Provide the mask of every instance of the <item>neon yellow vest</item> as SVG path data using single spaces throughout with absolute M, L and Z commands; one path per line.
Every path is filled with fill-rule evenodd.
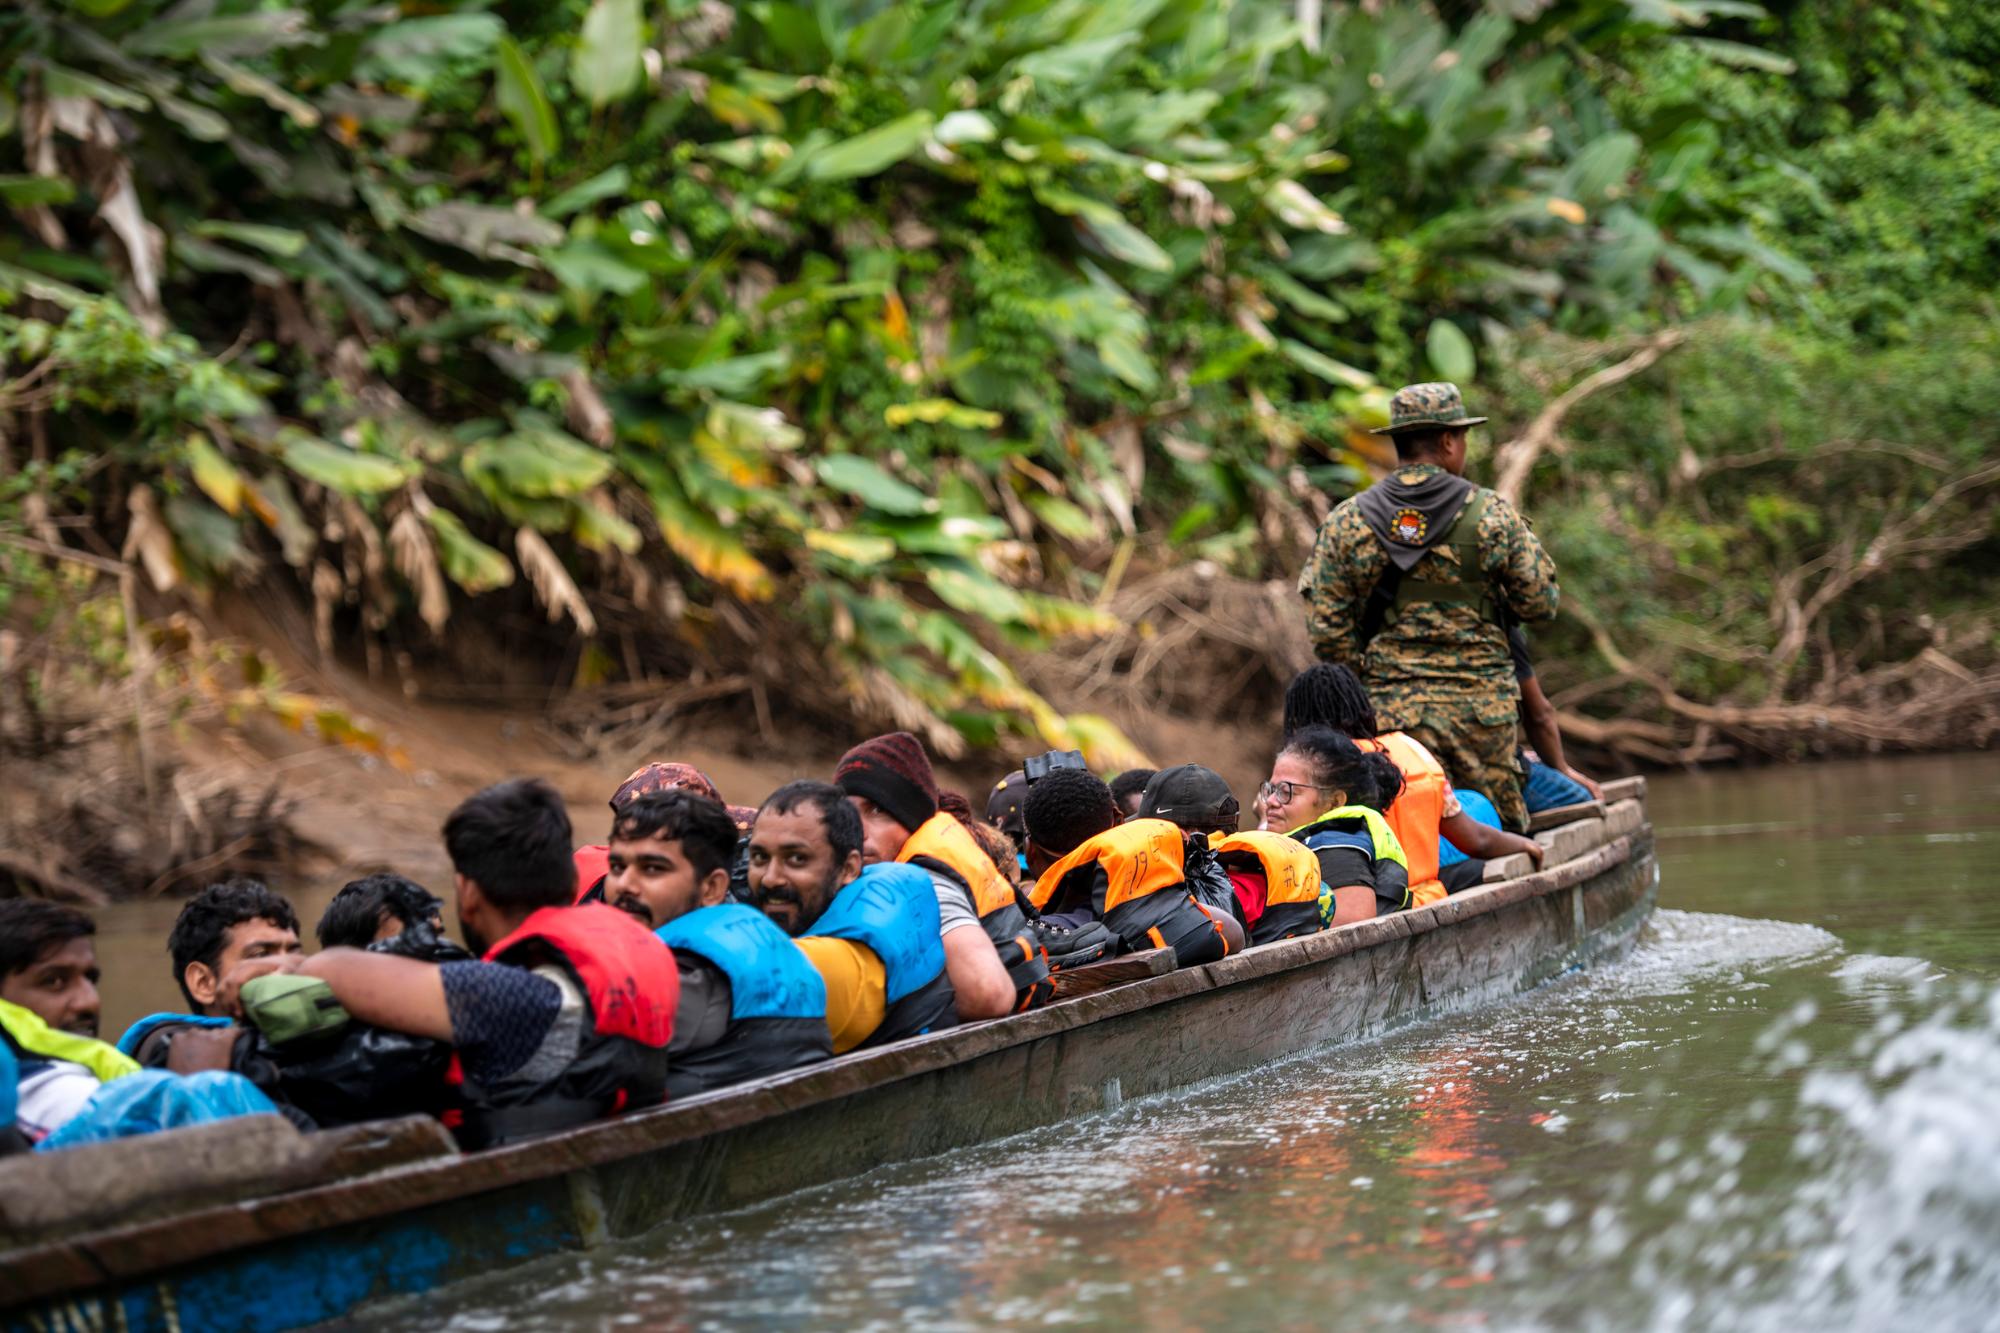
M 101 1081 L 108 1081 L 140 1071 L 141 1065 L 108 1043 L 51 1028 L 38 1015 L 23 1007 L 0 1001 L 0 1026 L 17 1047 L 29 1054 L 76 1063 L 89 1069 Z
M 1395 833 L 1380 813 L 1369 807 L 1358 805 L 1346 805 L 1326 812 L 1290 831 L 1288 835 L 1296 838 L 1323 823 L 1342 818 L 1361 818 L 1366 826 L 1374 846 L 1375 859 L 1388 859 L 1408 869 L 1407 857 Z

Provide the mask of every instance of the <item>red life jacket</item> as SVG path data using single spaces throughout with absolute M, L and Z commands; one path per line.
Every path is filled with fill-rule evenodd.
M 577 882 L 573 902 L 581 903 L 592 888 L 608 874 L 608 845 L 589 845 L 575 848 L 573 859 L 577 873 Z
M 667 1049 L 679 996 L 679 975 L 669 948 L 628 914 L 595 902 L 577 906 L 541 908 L 486 952 L 483 961 L 530 969 L 555 961 L 584 993 L 590 1015 L 573 1061 L 552 1077 L 534 1085 L 507 1079 L 492 1087 L 466 1082 L 456 1058 L 450 1076 L 464 1087 L 465 1111 L 461 1140 L 468 1148 L 486 1147 L 574 1126 L 620 1111 L 657 1104 L 665 1097 Z

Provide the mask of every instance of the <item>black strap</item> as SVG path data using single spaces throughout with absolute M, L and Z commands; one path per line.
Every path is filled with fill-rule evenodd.
M 1364 603 L 1358 628 L 1360 652 L 1364 653 L 1400 606 L 1421 602 L 1472 606 L 1504 631 L 1518 621 L 1502 596 L 1488 583 L 1445 583 L 1432 580 L 1405 579 L 1404 572 L 1391 558 Z M 1439 545 L 1451 547 L 1458 553 L 1460 569 L 1477 568 L 1478 524 L 1483 517 L 1491 493 L 1480 488 L 1461 507 Z

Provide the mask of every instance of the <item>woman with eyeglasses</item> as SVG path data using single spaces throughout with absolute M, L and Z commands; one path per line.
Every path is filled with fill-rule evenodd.
M 1482 882 L 1486 860 L 1516 852 L 1527 854 L 1538 868 L 1545 850 L 1533 840 L 1504 831 L 1486 796 L 1470 791 L 1455 791 L 1441 763 L 1423 744 L 1405 732 L 1381 732 L 1366 689 L 1348 666 L 1321 662 L 1301 672 L 1288 686 L 1284 698 L 1284 735 L 1312 725 L 1327 726 L 1353 739 L 1362 750 L 1383 753 L 1395 764 L 1405 781 L 1401 796 L 1381 808 L 1407 856 L 1412 906 L 1424 906 Z
M 1308 726 L 1286 738 L 1274 761 L 1270 780 L 1260 789 L 1264 830 L 1286 833 L 1314 852 L 1321 871 L 1321 913 L 1330 927 L 1401 910 L 1411 904 L 1406 855 L 1381 813 L 1401 792 L 1404 779 L 1394 763 L 1383 754 L 1361 750 L 1348 736 L 1323 726 Z

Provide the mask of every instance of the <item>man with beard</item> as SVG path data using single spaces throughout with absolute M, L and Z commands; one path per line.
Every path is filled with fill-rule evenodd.
M 654 1105 L 664 1097 L 668 1049 L 679 984 L 669 949 L 627 914 L 599 903 L 572 905 L 575 885 L 571 826 L 559 794 L 541 780 L 516 779 L 487 788 L 461 803 L 444 825 L 462 931 L 479 960 L 435 964 L 389 954 L 336 947 L 310 957 L 246 961 L 225 978 L 218 1004 L 240 1014 L 240 988 L 250 977 L 280 971 L 318 978 L 354 1018 L 387 1030 L 453 1043 L 464 1110 L 458 1137 L 472 1149 L 565 1129 L 617 1111 Z
M 793 938 L 825 981 L 829 1035 L 836 1054 L 956 1025 L 956 1006 L 939 927 L 938 901 L 928 872 L 894 861 L 863 867 L 863 821 L 840 788 L 821 782 L 797 781 L 782 787 L 767 800 L 751 829 L 748 872 L 751 897 L 775 924 Z
M 0 899 L 0 1035 L 17 1065 L 12 1147 L 37 1142 L 79 1112 L 103 1081 L 137 1068 L 108 1045 L 97 1040 L 100 1003 L 97 984 L 100 975 L 94 949 L 95 922 L 81 911 L 36 899 Z
M 819 973 L 787 935 L 756 909 L 728 900 L 730 872 L 739 837 L 735 821 L 722 803 L 687 790 L 667 788 L 641 794 L 617 807 L 607 847 L 604 901 L 652 929 L 672 948 L 681 986 L 669 1049 L 668 1095 L 684 1096 L 829 1058 L 833 1053 L 826 1018 L 826 988 Z

